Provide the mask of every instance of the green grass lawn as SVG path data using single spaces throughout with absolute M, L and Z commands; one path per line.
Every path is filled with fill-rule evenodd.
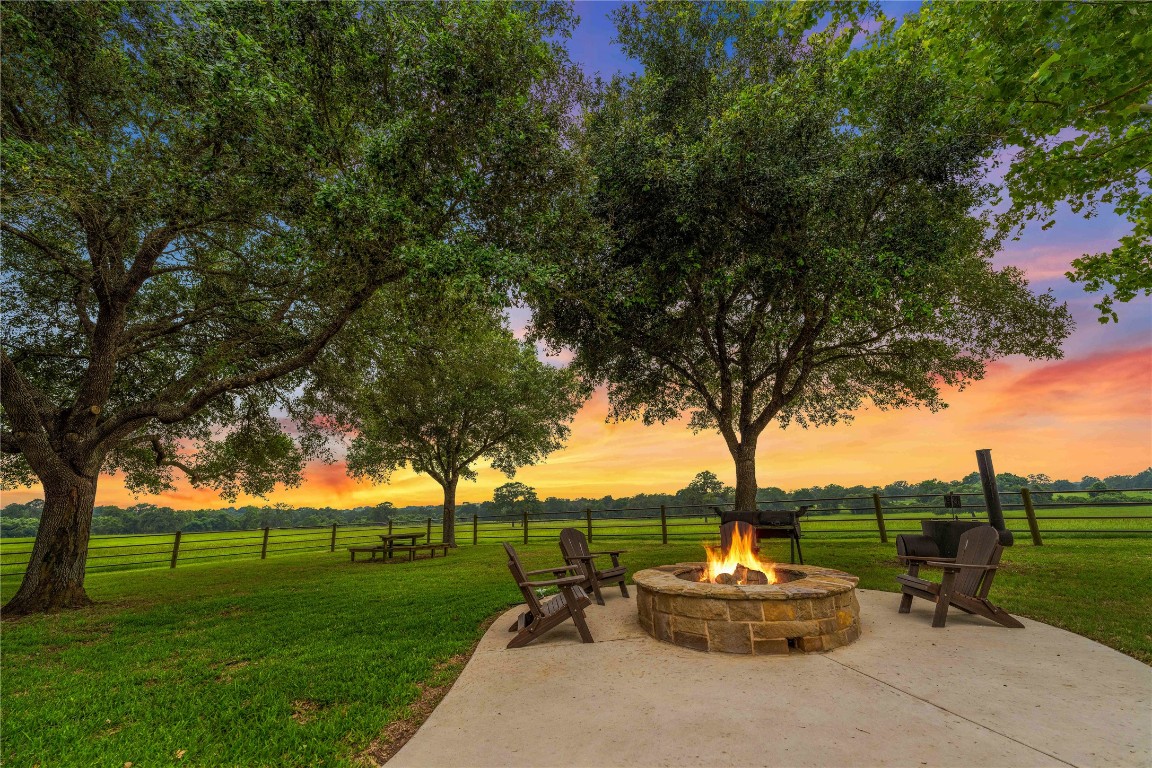
M 1105 535 L 1108 530 L 1141 531 L 1130 536 L 1152 536 L 1152 506 L 1102 506 L 1036 510 L 1045 540 Z M 93 536 L 90 545 L 89 574 L 132 568 L 164 568 L 170 563 L 175 534 Z M 260 558 L 263 530 L 182 533 L 177 567 L 226 559 Z M 874 514 L 820 514 L 803 518 L 806 539 L 879 539 Z M 323 551 L 331 545 L 331 527 L 271 529 L 266 553 L 270 558 L 305 551 Z M 657 542 L 662 535 L 659 517 L 629 520 L 594 518 L 594 540 L 605 542 L 644 538 Z M 669 540 L 695 544 L 716 534 L 716 518 L 710 513 L 687 515 L 681 510 L 669 511 Z M 0 578 L 21 576 L 34 540 L 30 538 L 0 538 Z M 585 517 L 531 519 L 529 526 L 529 541 L 553 541 L 562 528 L 572 526 L 585 530 Z M 523 529 L 508 522 L 481 521 L 475 533 L 481 545 L 506 540 L 522 541 Z M 335 547 L 379 543 L 377 535 L 388 530 L 386 526 L 338 526 Z M 889 510 L 884 514 L 890 538 L 901 532 L 919 532 L 919 520 L 928 516 L 924 511 L 898 512 Z M 1031 542 L 1024 514 L 1011 510 L 1006 513 L 1008 526 L 1021 542 Z M 458 519 L 458 543 L 470 547 L 473 537 L 472 518 Z M 426 523 L 395 524 L 394 532 L 425 533 Z M 434 541 L 439 538 L 439 522 L 432 527 Z M 1134 519 L 1108 519 L 1121 514 Z
M 392 564 L 350 564 L 344 552 L 291 554 L 262 561 L 223 559 L 176 568 L 100 573 L 89 578 L 89 592 L 100 604 L 84 611 L 3 623 L 3 761 L 10 765 L 345 765 L 352 764 L 388 723 L 407 716 L 422 687 L 452 679 L 489 618 L 520 600 L 497 545 L 458 548 L 449 558 Z M 1008 551 L 993 595 L 1007 610 L 1073 630 L 1152 664 L 1152 560 L 1145 540 L 1063 539 L 1040 548 L 1019 545 Z M 898 569 L 891 543 L 805 539 L 806 560 L 859 574 L 863 588 L 893 590 Z M 630 550 L 625 562 L 633 569 L 700 558 L 699 542 L 612 541 Z M 558 561 L 556 544 L 534 543 L 522 549 L 527 568 L 550 566 Z M 773 542 L 767 554 L 786 558 L 781 542 Z M 5 578 L 0 596 L 10 596 L 17 583 Z
M 88 567 L 90 574 L 128 567 L 167 567 L 170 563 L 175 537 L 174 533 L 130 535 L 95 535 L 90 540 Z M 263 530 L 187 532 L 180 535 L 179 566 L 237 558 L 259 558 L 263 542 Z M 331 527 L 271 529 L 267 549 L 269 556 L 328 549 L 331 543 Z M 19 576 L 23 573 L 34 538 L 0 538 L 0 577 Z M 387 524 L 376 526 L 342 526 L 337 529 L 337 549 L 357 544 L 379 543 L 377 534 L 387 531 Z M 424 531 L 424 526 L 407 529 Z

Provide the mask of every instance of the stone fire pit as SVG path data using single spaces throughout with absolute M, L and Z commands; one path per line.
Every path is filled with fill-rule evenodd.
M 807 565 L 775 566 L 778 583 L 763 585 L 724 585 L 697 581 L 704 563 L 683 563 L 639 571 L 634 575 L 640 624 L 656 639 L 697 650 L 749 654 L 786 654 L 794 650 L 805 652 L 827 651 L 851 643 L 859 637 L 859 604 L 854 591 L 859 578 L 837 570 Z

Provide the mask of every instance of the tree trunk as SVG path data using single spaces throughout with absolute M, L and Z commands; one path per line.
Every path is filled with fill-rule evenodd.
M 452 547 L 456 547 L 455 532 L 455 512 L 456 506 L 455 497 L 458 477 L 450 477 L 443 486 L 444 492 L 444 499 L 442 521 L 442 541 Z
M 84 590 L 85 571 L 96 489 L 96 481 L 74 475 L 68 478 L 44 480 L 45 503 L 35 542 L 21 587 L 0 612 L 5 618 L 86 606 L 93 604 Z
M 747 440 L 732 453 L 736 468 L 735 511 L 742 512 L 750 512 L 757 510 L 757 487 L 755 458 L 756 454 L 756 443 Z

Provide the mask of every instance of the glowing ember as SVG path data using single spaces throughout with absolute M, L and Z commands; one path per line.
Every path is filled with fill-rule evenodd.
M 701 574 L 700 581 L 705 582 L 734 584 L 777 583 L 777 578 L 772 564 L 763 562 L 757 556 L 755 548 L 755 531 L 751 526 L 733 525 L 732 535 L 728 548 L 705 546 L 707 554 L 707 563 Z M 758 579 L 758 574 L 763 574 L 765 580 Z

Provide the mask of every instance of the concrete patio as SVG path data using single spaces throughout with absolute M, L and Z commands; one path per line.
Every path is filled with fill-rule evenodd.
M 582 644 L 570 622 L 523 649 L 505 650 L 517 608 L 504 615 L 488 630 L 454 687 L 411 740 L 389 761 L 390 766 L 899 766 L 1152 766 L 1152 668 L 1083 637 L 1023 618 L 1026 630 L 1009 630 L 953 610 L 945 629 L 930 628 L 930 604 L 920 599 L 910 615 L 897 614 L 898 594 L 859 589 L 863 634 L 855 644 L 819 655 L 743 656 L 692 651 L 656 641 L 638 625 L 634 599 L 607 595 L 608 606 L 589 608 L 587 616 L 596 644 Z

